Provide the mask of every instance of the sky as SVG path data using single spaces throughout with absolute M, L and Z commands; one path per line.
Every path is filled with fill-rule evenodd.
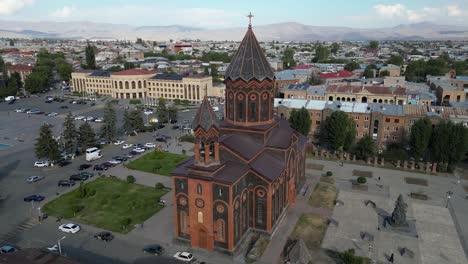
M 362 0 L 221 0 L 175 0 L 169 1 L 149 0 L 12 0 L 0 0 L 0 20 L 31 21 L 86 21 L 145 26 L 180 25 L 204 28 L 219 28 L 240 27 L 248 25 L 247 13 L 252 12 L 254 16 L 252 25 L 261 25 L 286 22 L 296 22 L 309 25 L 320 26 L 344 26 L 362 28 L 392 27 L 401 24 L 406 24 L 430 21 L 438 24 L 463 25 L 468 24 L 468 0 L 410 0 L 406 1 Z

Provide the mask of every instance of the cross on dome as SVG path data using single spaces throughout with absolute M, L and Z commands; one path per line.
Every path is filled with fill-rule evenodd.
M 249 19 L 249 28 L 252 26 L 251 21 L 251 20 L 254 16 L 250 11 L 248 16 L 247 14 L 247 16 Z

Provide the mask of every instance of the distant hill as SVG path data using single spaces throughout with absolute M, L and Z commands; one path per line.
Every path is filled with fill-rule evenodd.
M 0 37 L 15 38 L 51 38 L 74 39 L 122 39 L 133 40 L 138 37 L 149 40 L 190 39 L 213 40 L 241 40 L 247 27 L 220 29 L 206 29 L 180 25 L 158 26 L 145 26 L 139 27 L 122 24 L 96 23 L 87 21 L 67 22 L 54 22 L 48 21 L 34 22 L 4 21 L 0 20 Z M 306 25 L 294 22 L 287 22 L 274 24 L 254 26 L 257 37 L 262 41 L 279 40 L 283 41 L 350 40 L 438 40 L 451 39 L 455 40 L 468 39 L 468 26 L 439 25 L 429 22 L 400 25 L 388 28 L 366 28 L 332 27 Z

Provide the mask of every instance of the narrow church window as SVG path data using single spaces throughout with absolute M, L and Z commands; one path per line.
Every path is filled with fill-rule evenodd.
M 184 190 L 184 183 L 182 182 L 181 181 L 180 186 L 181 190 Z
M 261 201 L 257 200 L 257 213 L 256 217 L 257 223 L 262 224 L 264 221 L 264 205 Z
M 223 189 L 219 188 L 219 194 L 218 192 L 219 197 L 222 197 L 222 190 Z
M 241 93 L 237 95 L 236 100 L 236 121 L 240 121 L 241 122 L 245 121 L 245 98 L 244 94 Z
M 218 238 L 220 241 L 224 241 L 224 222 L 221 220 L 219 220 L 218 225 Z
M 262 95 L 261 110 L 261 120 L 264 121 L 268 120 L 269 116 L 269 97 L 267 93 L 263 93 Z
M 249 118 L 247 119 L 251 122 L 255 122 L 258 121 L 258 102 L 257 95 L 255 94 L 251 94 L 249 97 L 248 114 Z
M 185 233 L 187 228 L 186 215 L 186 213 L 185 212 L 181 212 L 180 215 L 181 225 L 182 227 L 181 232 Z
M 201 184 L 198 184 L 197 187 L 197 194 L 201 195 L 202 193 L 202 188 Z
M 203 223 L 203 213 L 202 212 L 198 212 L 198 223 Z
M 199 153 L 200 155 L 204 155 L 205 153 L 205 146 L 204 142 L 201 142 L 200 144 Z
M 209 153 L 210 159 L 214 159 L 215 157 L 215 144 L 212 140 L 212 142 L 210 142 L 209 151 L 210 151 Z
M 231 91 L 228 95 L 228 118 L 232 120 L 234 120 L 234 97 L 232 92 Z

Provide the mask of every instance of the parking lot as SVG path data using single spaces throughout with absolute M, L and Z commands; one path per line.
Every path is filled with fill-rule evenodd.
M 68 179 L 70 175 L 78 173 L 79 164 L 88 163 L 94 165 L 103 163 L 115 156 L 121 156 L 132 149 L 122 149 L 122 145 L 106 145 L 103 149 L 103 158 L 92 162 L 86 162 L 83 156 L 75 157 L 69 165 L 62 167 L 56 166 L 52 167 L 36 168 L 32 166 L 37 160 L 34 153 L 34 147 L 40 126 L 46 122 L 52 125 L 54 135 L 60 135 L 62 131 L 62 125 L 66 114 L 70 111 L 73 116 L 81 115 L 85 116 L 102 117 L 103 113 L 104 102 L 98 100 L 94 106 L 88 104 L 73 104 L 68 101 L 62 102 L 45 103 L 45 96 L 37 98 L 31 98 L 19 99 L 13 104 L 0 103 L 0 150 L 0 217 L 1 221 L 0 230 L 0 244 L 8 244 L 19 245 L 23 247 L 51 247 L 63 234 L 57 230 L 58 224 L 51 218 L 40 224 L 37 218 L 42 205 L 71 188 L 57 186 L 58 181 Z M 91 235 L 101 230 L 88 228 L 76 235 L 71 235 L 62 242 L 67 253 L 71 256 L 79 256 L 80 260 L 86 263 L 170 263 L 173 258 L 152 257 L 142 254 L 141 249 L 145 244 L 152 243 L 151 239 L 117 234 L 115 240 L 108 244 L 97 241 Z M 181 153 L 184 148 L 190 156 L 191 143 L 178 144 L 177 139 L 186 132 L 179 129 L 173 129 L 170 123 L 156 133 L 171 137 L 167 143 L 161 143 L 170 152 Z M 150 142 L 156 143 L 154 133 L 148 132 L 132 137 L 121 137 L 126 143 L 143 144 Z M 178 119 L 181 124 L 185 119 L 190 124 L 196 113 L 196 108 L 188 111 L 179 111 Z M 30 114 L 13 112 L 19 108 L 38 109 L 44 113 L 57 112 L 57 116 L 49 117 L 44 114 Z M 121 126 L 123 113 L 126 107 L 134 108 L 134 106 L 123 104 L 117 104 L 116 109 L 119 128 Z M 45 195 L 45 200 L 41 202 L 24 202 L 22 198 L 32 194 Z M 35 175 L 41 176 L 45 179 L 31 183 L 26 182 L 27 178 Z M 102 124 L 91 122 L 92 126 L 97 131 Z M 61 109 L 61 105 L 66 105 L 68 109 Z M 84 121 L 75 121 L 77 126 Z

